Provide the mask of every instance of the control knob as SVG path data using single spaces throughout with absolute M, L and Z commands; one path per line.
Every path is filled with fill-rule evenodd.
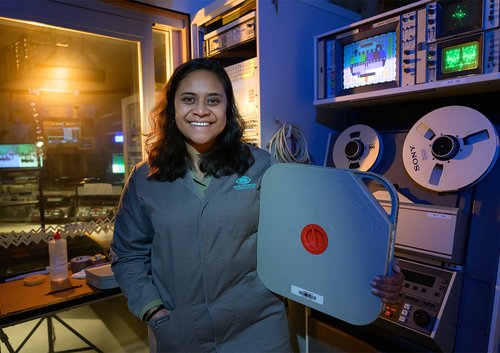
M 429 325 L 431 321 L 431 317 L 426 311 L 422 309 L 417 309 L 413 314 L 413 319 L 416 324 L 421 327 L 425 327 Z

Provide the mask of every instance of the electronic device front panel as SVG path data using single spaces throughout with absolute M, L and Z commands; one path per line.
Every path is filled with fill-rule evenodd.
M 403 95 L 418 92 L 433 91 L 454 88 L 458 92 L 463 92 L 465 87 L 475 89 L 478 83 L 496 82 L 500 78 L 499 71 L 500 34 L 499 29 L 499 0 L 474 0 L 452 1 L 436 0 L 438 1 L 421 1 L 351 25 L 347 27 L 316 36 L 315 41 L 315 105 L 327 105 L 346 102 L 355 103 L 362 100 Z
M 404 337 L 427 346 L 437 345 L 442 351 L 449 351 L 453 349 L 462 278 L 461 272 L 449 270 L 402 259 L 398 259 L 405 279 L 398 303 L 393 305 L 386 305 L 379 317 L 381 318 L 377 324 L 384 326 Z

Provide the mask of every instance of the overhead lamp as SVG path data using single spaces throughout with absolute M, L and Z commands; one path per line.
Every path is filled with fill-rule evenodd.
M 71 41 L 58 41 L 53 44 L 52 52 L 41 61 L 36 62 L 30 75 L 31 78 L 38 79 L 46 79 L 66 81 L 78 81 L 101 82 L 105 82 L 105 72 L 85 51 L 83 38 L 71 38 Z

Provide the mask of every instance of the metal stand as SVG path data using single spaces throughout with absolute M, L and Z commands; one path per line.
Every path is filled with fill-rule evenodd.
M 14 349 L 9 342 L 8 337 L 1 328 L 0 331 L 0 338 L 6 347 L 9 353 L 16 353 L 20 352 L 23 347 L 42 323 L 45 320 L 47 320 L 47 329 L 48 337 L 49 353 L 62 353 L 77 352 L 93 350 L 99 353 L 103 353 L 104 352 L 79 333 L 68 324 L 55 314 L 53 314 L 46 317 L 40 319 L 37 323 L 22 342 L 17 349 Z M 54 328 L 52 319 L 54 319 L 57 321 L 88 345 L 85 347 L 72 349 L 59 351 L 54 351 L 54 345 L 56 337 Z
M 15 351 L 11 345 L 8 339 L 8 337 L 5 333 L 1 327 L 0 330 L 0 338 L 1 342 L 5 345 L 7 349 L 10 353 L 15 352 Z M 0 350 L 1 352 L 1 348 L 0 346 Z

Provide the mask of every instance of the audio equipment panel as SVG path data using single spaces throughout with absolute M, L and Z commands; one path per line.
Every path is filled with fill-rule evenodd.
M 204 57 L 210 57 L 219 53 L 222 51 L 227 50 L 235 46 L 246 42 L 255 39 L 255 28 L 256 26 L 255 11 L 254 11 L 220 28 L 204 35 Z
M 224 67 L 229 76 L 233 86 L 233 90 L 235 98 L 240 114 L 245 125 L 243 140 L 248 143 L 258 146 L 260 145 L 260 126 L 259 99 L 258 94 L 259 90 L 258 75 L 258 62 L 257 58 L 251 58 L 235 64 Z
M 400 207 L 396 232 L 397 234 L 395 248 L 397 254 L 407 258 L 411 258 L 440 266 L 443 263 L 456 265 L 460 265 L 464 263 L 466 244 L 466 238 L 467 224 L 465 215 L 463 211 L 457 208 L 447 207 L 432 205 L 425 205 L 407 202 L 400 202 Z M 390 205 L 389 201 L 378 199 L 386 210 L 390 210 Z M 383 197 L 377 192 L 376 197 L 378 198 Z
M 411 338 L 416 336 L 418 341 L 428 341 L 436 345 L 443 351 L 452 351 L 454 343 L 455 332 L 462 278 L 461 273 L 406 260 L 398 259 L 405 279 L 398 303 L 393 305 L 385 305 L 380 317 L 382 320 L 396 325 L 398 334 Z
M 453 1 L 439 0 L 435 1 L 423 0 L 400 8 L 315 37 L 315 105 L 328 106 L 357 105 L 364 101 L 373 99 L 390 100 L 396 98 L 408 99 L 410 95 L 437 94 L 443 92 L 452 92 L 460 94 L 494 88 L 490 83 L 498 83 L 500 77 L 499 0 L 463 0 Z

